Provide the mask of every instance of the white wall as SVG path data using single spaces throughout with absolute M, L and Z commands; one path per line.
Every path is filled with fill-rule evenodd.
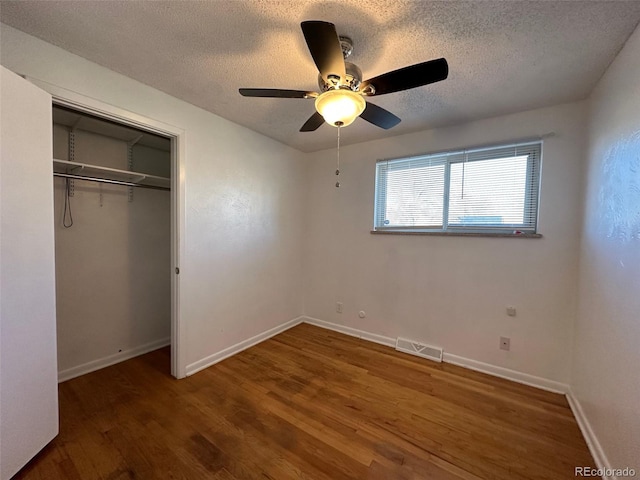
M 181 344 L 182 368 L 207 356 L 302 314 L 302 233 L 304 163 L 300 152 L 63 50 L 5 25 L 1 25 L 2 61 L 7 68 L 101 101 L 185 130 L 185 215 L 184 256 L 180 266 Z M 202 94 L 216 95 L 213 90 Z
M 573 362 L 572 388 L 611 466 L 615 468 L 628 466 L 640 470 L 640 323 L 640 61 L 640 29 L 636 29 L 590 97 L 590 116 L 584 224 L 581 237 L 579 306 L 575 330 L 575 352 Z
M 69 199 L 74 223 L 69 229 L 63 226 L 65 195 L 65 179 L 55 178 L 54 183 L 56 254 L 56 291 L 58 354 L 58 367 L 62 378 L 85 372 L 80 366 L 118 354 L 168 342 L 171 330 L 170 195 L 167 191 L 135 189 L 133 202 L 128 202 L 128 188 L 75 180 L 74 196 Z M 126 141 L 78 130 L 75 134 L 75 161 L 126 170 L 128 161 Z M 54 124 L 54 158 L 68 160 L 69 128 Z M 169 166 L 170 153 L 142 146 L 134 150 L 134 167 L 137 153 L 142 155 L 146 163 Z
M 459 126 L 428 131 L 354 145 L 341 149 L 341 188 L 335 189 L 335 149 L 313 154 L 308 179 L 308 226 L 305 301 L 306 314 L 312 317 L 391 337 L 401 336 L 442 346 L 446 352 L 560 382 L 568 382 L 572 347 L 572 329 L 576 303 L 577 256 L 576 241 L 579 233 L 580 199 L 580 178 L 585 104 L 576 103 L 483 120 Z M 470 146 L 503 142 L 544 134 L 552 131 L 556 135 L 544 141 L 539 227 L 542 239 L 383 235 L 372 235 L 375 160 Z M 504 352 L 498 348 L 500 335 L 511 337 L 511 352 Z M 517 307 L 516 318 L 506 316 L 505 308 L 509 304 Z M 335 313 L 336 301 L 344 302 L 344 314 Z M 368 316 L 361 320 L 356 313 L 363 309 Z

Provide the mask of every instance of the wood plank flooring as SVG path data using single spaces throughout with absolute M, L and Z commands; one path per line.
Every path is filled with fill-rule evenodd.
M 393 349 L 315 327 L 302 324 L 184 380 L 170 378 L 168 347 L 60 384 L 60 435 L 14 478 L 19 479 L 211 479 L 408 480 L 418 479 L 451 480 L 574 479 L 574 466 L 595 466 L 564 397 L 447 364 L 439 364 L 397 352 Z

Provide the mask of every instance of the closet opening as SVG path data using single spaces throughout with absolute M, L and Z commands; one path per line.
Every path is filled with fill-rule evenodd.
M 139 124 L 130 124 L 53 102 L 53 153 L 58 367 L 59 381 L 67 380 L 155 350 L 162 349 L 162 369 L 176 377 L 175 300 L 177 296 L 177 281 L 176 180 L 177 138 Z

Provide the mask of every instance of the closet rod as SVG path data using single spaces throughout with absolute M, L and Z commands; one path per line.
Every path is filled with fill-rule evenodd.
M 53 175 L 57 177 L 69 178 L 73 179 L 91 181 L 95 182 L 104 183 L 127 186 L 128 187 L 136 187 L 159 190 L 164 190 L 169 191 L 171 187 L 156 186 L 152 185 L 138 184 L 136 183 L 123 181 L 106 179 L 95 177 L 90 177 L 78 175 L 62 173 L 54 172 Z

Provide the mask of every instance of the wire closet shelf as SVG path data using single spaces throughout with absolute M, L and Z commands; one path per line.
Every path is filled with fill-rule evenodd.
M 53 159 L 54 176 L 58 177 L 102 183 L 159 190 L 170 190 L 170 178 L 138 172 L 94 165 L 72 161 Z

